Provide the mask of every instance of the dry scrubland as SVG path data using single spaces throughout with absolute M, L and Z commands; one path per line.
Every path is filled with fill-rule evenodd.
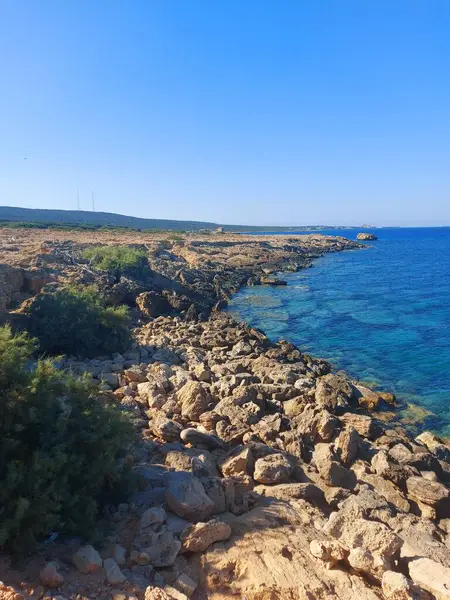
M 244 284 L 276 284 L 273 273 L 308 267 L 314 258 L 326 252 L 355 249 L 358 243 L 315 235 L 302 237 L 68 232 L 2 229 L 0 233 L 0 309 L 4 321 L 36 333 L 40 349 L 74 348 L 53 367 L 60 375 L 90 373 L 73 398 L 84 407 L 80 389 L 101 408 L 116 413 L 132 430 L 114 461 L 133 475 L 134 487 L 121 486 L 126 498 L 95 496 L 97 511 L 90 515 L 105 526 L 102 538 L 76 537 L 76 527 L 66 533 L 68 517 L 54 523 L 46 535 L 37 535 L 31 556 L 2 554 L 0 598 L 8 600 L 31 598 L 178 599 L 316 600 L 450 599 L 450 448 L 430 433 L 413 439 L 392 418 L 395 401 L 391 394 L 372 391 L 283 340 L 273 345 L 263 334 L 231 319 L 220 310 L 231 294 Z M 72 455 L 89 463 L 103 454 L 102 441 L 83 455 L 82 439 Z M 61 408 L 64 420 L 76 416 L 66 393 Z M 29 489 L 29 506 L 39 504 L 41 489 Z M 125 250 L 91 251 L 97 245 L 128 246 Z M 83 501 L 99 491 L 87 487 L 79 492 Z M 27 523 L 21 522 L 16 538 L 26 533 Z M 42 438 L 52 451 L 50 432 Z M 84 485 L 83 468 L 75 480 Z M 110 344 L 124 343 L 120 353 Z M 0 390 L 0 401 L 6 402 L 5 390 Z

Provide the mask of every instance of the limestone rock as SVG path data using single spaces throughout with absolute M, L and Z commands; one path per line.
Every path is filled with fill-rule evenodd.
M 364 386 L 357 384 L 355 387 L 355 396 L 357 400 L 360 407 L 370 412 L 374 411 L 379 409 L 383 402 L 383 400 L 381 396 L 375 392 Z
M 148 586 L 145 591 L 145 600 L 172 600 L 172 599 L 163 589 L 156 587 L 152 586 Z
M 349 489 L 353 489 L 356 483 L 356 478 L 354 473 L 343 466 L 336 460 L 329 444 L 320 443 L 316 445 L 313 455 L 314 462 L 321 477 L 327 485 L 334 487 L 341 487 Z
M 242 448 L 234 452 L 219 464 L 219 468 L 225 477 L 229 477 L 250 474 L 253 461 L 252 451 L 248 448 Z
M 272 454 L 259 459 L 255 462 L 254 479 L 259 482 L 265 484 L 276 484 L 288 482 L 293 472 L 293 467 L 290 461 L 283 454 Z
M 442 439 L 438 437 L 431 432 L 426 431 L 417 436 L 416 440 L 421 443 L 425 445 L 428 449 L 431 452 L 440 460 L 446 461 L 450 461 L 450 447 L 445 444 Z
M 361 232 L 357 234 L 356 239 L 362 241 L 374 241 L 378 240 L 378 238 L 375 234 L 367 232 Z
M 74 564 L 81 573 L 87 574 L 95 571 L 101 567 L 103 563 L 102 559 L 99 553 L 90 545 L 87 545 L 82 547 L 74 554 L 72 559 Z
M 182 415 L 193 421 L 198 421 L 201 415 L 208 410 L 208 406 L 210 399 L 209 395 L 201 384 L 195 381 L 189 381 L 177 392 L 177 396 L 182 408 Z
M 150 428 L 154 435 L 160 438 L 165 441 L 170 442 L 178 440 L 183 429 L 182 425 L 168 418 L 162 414 L 155 414 L 150 424 Z
M 173 531 L 164 526 L 159 531 L 155 532 L 150 529 L 145 533 L 141 534 L 133 543 L 140 552 L 148 554 L 148 560 L 153 567 L 159 568 L 172 566 L 181 548 L 181 543 L 174 536 Z
M 54 562 L 48 562 L 40 572 L 39 574 L 39 578 L 41 582 L 44 586 L 52 588 L 56 588 L 60 586 L 64 582 L 64 578 L 58 571 L 58 564 Z
M 313 540 L 310 544 L 310 551 L 312 555 L 326 563 L 328 569 L 332 568 L 336 563 L 345 559 L 348 554 L 338 542 L 332 541 Z
M 166 499 L 168 507 L 179 516 L 193 522 L 202 521 L 210 516 L 214 508 L 214 504 L 207 494 L 201 482 L 190 473 L 179 472 L 169 473 L 167 478 Z
M 142 530 L 154 524 L 159 524 L 163 523 L 166 519 L 167 515 L 164 509 L 160 507 L 156 507 L 154 508 L 149 508 L 142 514 L 140 522 L 141 531 Z
M 358 456 L 362 442 L 361 436 L 359 434 L 353 427 L 347 427 L 339 435 L 335 444 L 335 450 L 342 463 L 347 466 L 354 462 Z
M 110 558 L 106 558 L 104 561 L 103 566 L 105 570 L 106 574 L 106 579 L 110 585 L 116 585 L 124 582 L 126 579 L 125 575 L 122 573 L 119 566 L 114 559 Z
M 393 571 L 387 571 L 383 574 L 381 584 L 384 597 L 388 600 L 431 600 L 430 595 L 416 587 L 411 580 L 401 573 Z
M 182 573 L 176 580 L 173 585 L 173 588 L 184 594 L 188 599 L 192 596 L 197 586 L 194 580 L 186 573 Z
M 444 485 L 438 482 L 427 479 L 423 477 L 418 477 L 414 476 L 409 478 L 406 482 L 408 494 L 409 497 L 415 501 L 429 506 L 436 510 L 442 516 L 448 516 L 450 509 L 450 492 Z
M 222 448 L 223 444 L 221 440 L 216 436 L 211 434 L 207 434 L 200 431 L 194 428 L 187 428 L 182 431 L 180 435 L 182 442 L 189 443 L 193 446 L 200 445 L 204 446 L 209 449 L 213 449 Z
M 192 525 L 185 529 L 181 535 L 180 539 L 182 543 L 182 552 L 203 552 L 214 542 L 227 540 L 231 535 L 231 528 L 229 524 L 219 520 L 212 520 L 205 523 L 199 523 Z
M 428 558 L 417 558 L 410 561 L 409 566 L 409 574 L 414 583 L 431 593 L 436 600 L 450 600 L 450 568 L 444 566 Z

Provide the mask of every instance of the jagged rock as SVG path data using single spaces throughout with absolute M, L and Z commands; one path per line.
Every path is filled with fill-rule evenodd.
M 174 537 L 173 531 L 164 526 L 159 531 L 155 532 L 149 528 L 147 532 L 143 533 L 133 542 L 140 552 L 144 552 L 148 555 L 148 559 L 151 565 L 158 568 L 172 566 L 181 548 L 181 544 L 178 539 Z
M 193 579 L 186 573 L 182 573 L 176 580 L 173 585 L 173 588 L 184 594 L 188 599 L 192 596 L 194 592 L 197 587 L 197 585 Z
M 315 557 L 326 563 L 327 568 L 330 569 L 334 567 L 338 561 L 345 560 L 348 555 L 348 551 L 341 547 L 338 542 L 333 541 L 313 540 L 310 544 L 310 552 Z
M 150 508 L 145 511 L 142 515 L 140 521 L 140 526 L 141 530 L 142 530 L 154 524 L 159 524 L 165 522 L 167 516 L 165 510 L 160 507 L 155 508 Z
M 114 559 L 110 558 L 106 558 L 103 563 L 104 568 L 106 573 L 106 579 L 110 585 L 116 585 L 124 582 L 126 579 L 125 575 L 122 573 L 119 566 Z
M 357 430 L 352 427 L 348 427 L 341 431 L 336 441 L 335 446 L 336 453 L 344 465 L 348 466 L 354 462 L 358 456 L 362 444 L 362 440 Z
M 340 411 L 348 409 L 351 397 L 353 393 L 353 389 L 350 383 L 345 378 L 338 375 L 328 374 L 318 379 L 316 386 L 315 394 L 316 404 L 332 412 Z
M 408 566 L 411 579 L 415 584 L 431 593 L 435 600 L 448 600 L 450 597 L 450 568 L 444 566 L 428 558 L 417 558 L 410 561 Z
M 420 477 L 413 476 L 406 480 L 406 484 L 408 493 L 408 497 L 421 505 L 425 505 L 432 508 L 432 512 L 426 514 L 433 518 L 437 515 L 441 517 L 449 516 L 450 510 L 450 491 L 441 483 Z
M 167 399 L 162 393 L 155 388 L 155 384 L 147 381 L 139 384 L 138 383 L 137 390 L 139 397 L 145 400 L 149 408 L 155 408 L 159 409 L 163 406 Z
M 353 489 L 356 483 L 356 478 L 354 473 L 342 465 L 336 460 L 329 444 L 320 443 L 316 445 L 313 455 L 313 460 L 321 477 L 327 485 L 334 487 L 340 487 L 349 489 Z
M 200 424 L 206 429 L 211 431 L 215 431 L 218 422 L 223 420 L 223 416 L 219 415 L 213 411 L 207 411 L 202 414 L 199 419 Z
M 372 418 L 373 417 L 348 412 L 348 413 L 339 416 L 339 420 L 357 430 L 360 435 L 371 440 L 376 439 L 382 432 L 382 426 Z
M 194 372 L 195 375 L 198 381 L 203 382 L 207 382 L 207 383 L 211 382 L 211 379 L 212 375 L 210 370 L 206 368 L 204 364 L 200 364 L 195 367 Z
M 354 386 L 355 388 L 354 397 L 355 397 L 360 407 L 370 412 L 375 411 L 381 407 L 383 400 L 381 396 L 375 392 L 364 386 L 358 384 Z
M 207 494 L 201 482 L 195 477 L 189 473 L 178 472 L 168 474 L 167 478 L 166 499 L 168 507 L 179 516 L 193 522 L 201 521 L 206 519 L 211 515 L 214 508 L 214 504 Z
M 450 448 L 444 443 L 442 439 L 438 437 L 431 432 L 426 431 L 418 435 L 416 439 L 419 443 L 424 444 L 428 449 L 431 452 L 440 460 L 446 461 L 450 461 Z
M 224 477 L 229 477 L 250 474 L 253 466 L 253 458 L 251 450 L 248 448 L 241 448 L 234 452 L 218 465 Z
M 177 392 L 177 396 L 182 408 L 182 415 L 193 421 L 198 421 L 201 415 L 208 410 L 208 406 L 210 399 L 209 395 L 201 384 L 195 381 L 189 381 Z
M 295 397 L 283 403 L 283 411 L 286 416 L 290 417 L 294 417 L 300 415 L 304 411 L 305 407 L 308 403 L 308 399 L 298 396 L 300 397 Z
M 256 459 L 253 478 L 257 481 L 264 484 L 276 484 L 288 482 L 293 472 L 293 467 L 290 461 L 283 454 L 272 454 L 257 460 Z
M 204 477 L 201 481 L 206 493 L 215 505 L 211 514 L 220 514 L 231 508 L 230 504 L 227 500 L 225 485 L 226 480 L 222 479 L 219 477 Z
M 231 528 L 229 524 L 219 520 L 212 520 L 205 523 L 199 523 L 189 526 L 181 535 L 180 539 L 182 543 L 182 552 L 203 552 L 214 542 L 227 540 L 231 534 Z
M 350 490 L 344 488 L 338 487 L 329 487 L 324 494 L 325 500 L 333 510 L 337 509 L 338 505 L 349 497 L 351 493 Z
M 280 500 L 289 501 L 295 499 L 302 499 L 314 504 L 323 504 L 324 500 L 324 492 L 318 487 L 311 483 L 291 483 L 287 484 L 282 484 L 267 486 L 261 485 L 254 488 L 254 492 L 268 497 L 272 497 Z
M 148 586 L 145 591 L 145 600 L 173 600 L 163 589 L 156 587 L 152 586 Z
M 142 383 L 147 381 L 147 377 L 144 371 L 137 367 L 132 367 L 124 371 L 124 377 L 129 384 L 131 382 Z
M 170 312 L 171 306 L 165 298 L 156 292 L 152 291 L 147 291 L 138 295 L 136 299 L 136 303 L 139 309 L 145 316 L 154 318 L 167 313 Z
M 183 429 L 182 425 L 173 420 L 169 419 L 163 414 L 159 413 L 154 415 L 150 423 L 150 428 L 154 435 L 160 438 L 165 441 L 170 442 L 175 441 L 180 439 L 180 435 Z
M 403 541 L 384 524 L 376 521 L 371 521 L 357 516 L 350 510 L 343 508 L 337 512 L 332 513 L 324 529 L 324 533 L 335 538 L 349 550 L 348 560 L 355 569 L 369 574 L 381 576 L 385 570 L 390 569 L 399 555 Z
M 39 578 L 41 582 L 44 586 L 52 588 L 56 588 L 60 586 L 64 582 L 64 578 L 58 571 L 58 564 L 54 562 L 48 562 L 40 572 L 39 574 Z
M 81 573 L 87 574 L 93 572 L 102 567 L 103 562 L 101 556 L 92 546 L 88 545 L 82 547 L 73 555 L 72 560 L 74 564 Z
M 223 447 L 223 443 L 217 436 L 210 434 L 206 434 L 194 428 L 187 428 L 182 431 L 180 435 L 182 442 L 189 443 L 194 446 L 198 445 L 202 445 L 210 449 L 215 449 Z
M 431 600 L 431 597 L 425 592 L 417 588 L 410 579 L 401 573 L 393 571 L 387 571 L 383 574 L 381 583 L 383 594 L 386 600 Z

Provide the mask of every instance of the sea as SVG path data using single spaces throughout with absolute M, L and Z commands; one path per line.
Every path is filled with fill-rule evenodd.
M 316 260 L 311 268 L 281 276 L 289 284 L 284 287 L 259 286 L 243 288 L 230 301 L 228 309 L 235 317 L 261 329 L 274 341 L 285 339 L 295 344 L 303 351 L 330 361 L 335 370 L 344 370 L 353 377 L 383 391 L 394 391 L 400 404 L 395 418 L 416 431 L 430 430 L 450 439 L 450 227 L 435 228 L 379 228 L 370 230 L 378 236 L 378 241 L 368 242 L 368 248 L 328 254 Z M 354 240 L 360 230 L 347 229 L 320 230 L 324 235 L 340 235 Z

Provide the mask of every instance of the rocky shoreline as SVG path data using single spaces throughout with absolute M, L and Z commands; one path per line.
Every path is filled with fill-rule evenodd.
M 379 394 L 339 373 L 333 373 L 329 363 L 305 354 L 288 342 L 271 343 L 263 333 L 239 322 L 220 310 L 231 294 L 243 285 L 262 283 L 275 272 L 302 269 L 325 252 L 361 247 L 343 238 L 260 236 L 188 236 L 172 241 L 160 235 L 132 237 L 109 234 L 96 242 L 138 244 L 148 249 L 151 279 L 143 281 L 101 279 L 105 292 L 117 301 L 138 302 L 134 311 L 136 345 L 129 353 L 87 361 L 68 358 L 61 365 L 76 372 L 88 372 L 103 385 L 104 392 L 134 423 L 139 441 L 131 458 L 143 486 L 126 504 L 110 506 L 107 515 L 113 529 L 104 547 L 83 546 L 78 539 L 48 544 L 35 554 L 24 570 L 13 569 L 5 556 L 0 595 L 11 600 L 27 595 L 36 598 L 168 599 L 243 598 L 248 600 L 321 599 L 450 599 L 450 447 L 428 432 L 413 440 L 401 427 L 377 418 L 375 411 L 394 402 L 391 394 Z M 9 263 L 15 286 L 22 276 L 22 286 L 8 291 L 11 300 L 24 300 L 31 279 L 38 288 L 64 281 L 89 283 L 98 278 L 79 257 L 79 249 L 92 241 L 64 232 L 58 240 L 36 242 L 38 251 L 21 259 L 20 241 L 14 240 L 19 252 Z

